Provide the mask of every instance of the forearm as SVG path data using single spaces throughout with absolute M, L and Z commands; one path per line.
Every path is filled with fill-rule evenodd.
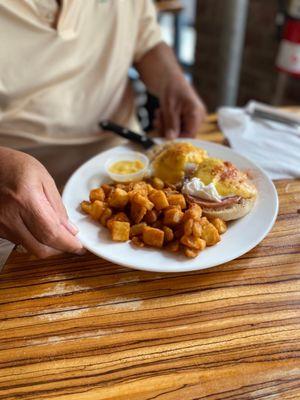
M 175 79 L 184 80 L 185 78 L 172 50 L 168 45 L 162 42 L 145 54 L 142 58 L 135 66 L 139 73 L 143 82 L 144 82 L 150 92 L 160 98 L 161 98 L 169 82 Z
M 180 135 L 189 136 L 194 136 L 197 132 L 205 116 L 205 107 L 195 91 L 185 78 L 181 69 L 171 49 L 165 43 L 160 43 L 147 53 L 142 58 L 135 66 L 140 74 L 141 78 L 150 92 L 159 98 L 159 108 L 156 119 L 155 124 L 158 131 L 170 139 L 173 139 Z

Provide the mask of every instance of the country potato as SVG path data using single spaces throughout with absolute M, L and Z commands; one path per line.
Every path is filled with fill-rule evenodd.
M 180 210 L 177 208 L 171 208 L 165 211 L 164 210 L 164 214 L 163 221 L 164 225 L 169 226 L 175 226 L 179 224 L 182 221 L 184 213 Z
M 202 232 L 201 236 L 206 242 L 207 246 L 211 246 L 214 245 L 220 241 L 220 236 L 218 231 L 214 225 L 210 223 L 205 223 L 207 224 L 202 225 Z
M 109 206 L 115 208 L 120 209 L 124 209 L 127 204 L 129 199 L 128 194 L 125 190 L 118 188 L 117 188 L 111 192 L 109 196 L 108 201 Z
M 96 201 L 94 200 L 104 201 L 105 199 L 105 193 L 102 187 L 99 188 L 91 190 L 89 197 L 91 202 Z
M 215 226 L 219 233 L 220 234 L 222 234 L 226 232 L 227 230 L 227 226 L 226 222 L 219 218 L 214 218 L 209 221 Z
M 172 205 L 176 205 L 180 206 L 181 209 L 185 209 L 186 207 L 186 202 L 184 196 L 181 194 L 172 194 L 168 196 L 167 196 L 169 204 Z
M 127 222 L 117 221 L 113 221 L 111 225 L 111 236 L 113 241 L 125 242 L 129 240 L 130 226 L 131 225 Z
M 161 248 L 163 246 L 164 240 L 164 233 L 162 230 L 154 228 L 148 226 L 143 229 L 143 232 L 142 237 L 144 243 L 150 246 L 155 247 Z
M 166 194 L 161 190 L 154 190 L 156 191 L 152 191 L 149 196 L 150 201 L 154 204 L 156 210 L 161 210 L 169 206 L 169 203 Z

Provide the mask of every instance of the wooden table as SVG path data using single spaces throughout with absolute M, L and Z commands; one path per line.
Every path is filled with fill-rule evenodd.
M 276 183 L 280 199 L 280 213 L 274 228 L 265 240 L 253 250 L 236 260 L 205 271 L 181 274 L 168 274 L 140 272 L 113 265 L 90 254 L 82 257 L 65 256 L 37 262 L 26 255 L 12 254 L 0 278 L 0 399 L 43 400 L 47 399 L 64 400 L 196 400 L 300 399 L 300 181 L 282 181 Z M 222 137 L 216 128 L 215 117 L 211 115 L 200 137 L 221 141 Z

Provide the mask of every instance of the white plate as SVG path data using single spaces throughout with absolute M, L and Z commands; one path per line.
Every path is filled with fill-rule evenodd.
M 89 190 L 108 180 L 104 167 L 105 162 L 113 154 L 117 152 L 125 152 L 131 149 L 130 145 L 119 146 L 94 157 L 81 166 L 70 178 L 63 192 L 63 200 L 68 212 L 69 218 L 79 229 L 78 236 L 85 248 L 98 256 L 114 263 L 136 269 L 159 272 L 181 272 L 205 269 L 230 261 L 244 254 L 256 246 L 268 233 L 274 224 L 278 210 L 278 199 L 276 190 L 272 182 L 261 169 L 255 166 L 252 162 L 228 148 L 217 144 L 196 140 L 189 140 L 196 146 L 206 149 L 211 156 L 230 161 L 242 170 L 249 172 L 258 190 L 258 198 L 252 211 L 245 217 L 229 224 L 229 229 L 222 237 L 221 242 L 214 246 L 207 248 L 195 259 L 188 259 L 181 255 L 171 254 L 167 252 L 149 248 L 137 249 L 127 243 L 115 243 L 111 241 L 107 230 L 91 220 L 80 211 L 79 205 L 81 201 L 89 198 Z

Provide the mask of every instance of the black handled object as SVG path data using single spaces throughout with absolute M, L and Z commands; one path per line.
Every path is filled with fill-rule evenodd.
M 99 122 L 99 126 L 104 130 L 107 130 L 117 134 L 122 137 L 127 139 L 133 142 L 137 143 L 141 145 L 146 149 L 148 149 L 154 145 L 155 145 L 155 142 L 149 137 L 145 135 L 141 135 L 130 130 L 124 127 L 118 125 L 112 122 L 106 120 Z

